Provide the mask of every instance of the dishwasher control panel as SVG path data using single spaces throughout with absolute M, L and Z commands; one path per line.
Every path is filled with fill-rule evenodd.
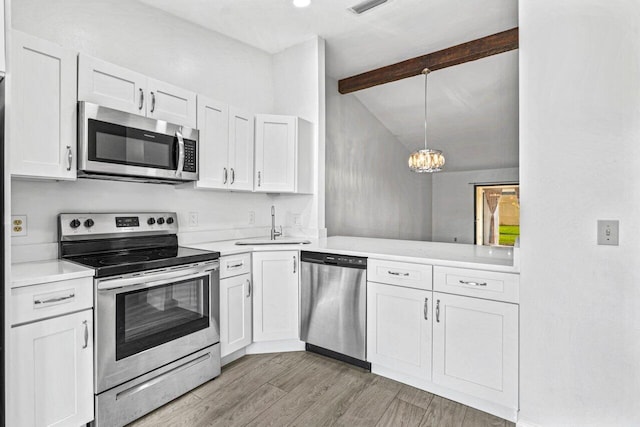
M 315 252 L 301 251 L 301 262 L 307 262 L 326 265 L 332 265 L 344 267 L 367 269 L 367 258 L 363 257 L 350 256 Z

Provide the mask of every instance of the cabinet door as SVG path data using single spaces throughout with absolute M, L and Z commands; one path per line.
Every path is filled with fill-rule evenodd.
M 12 65 L 13 69 L 11 85 L 12 95 L 10 135 L 11 149 L 11 174 L 18 176 L 72 180 L 76 179 L 76 84 L 76 53 L 54 44 L 14 30 L 12 37 Z
M 296 165 L 296 139 L 297 135 L 296 122 L 296 117 L 288 116 L 258 115 L 256 119 L 256 167 L 255 190 L 261 192 L 295 192 Z
M 93 318 L 92 309 L 80 312 L 12 328 L 11 335 L 12 369 L 8 372 L 9 381 L 8 388 L 12 393 L 13 404 L 8 413 L 8 425 L 17 426 L 77 426 L 93 421 Z
M 230 182 L 229 188 L 233 190 L 244 191 L 253 191 L 253 168 L 254 146 L 254 128 L 253 117 L 246 112 L 233 108 L 229 108 L 229 154 Z
M 253 304 L 253 341 L 261 341 L 295 339 L 299 339 L 298 324 L 299 305 L 298 288 L 299 263 L 297 251 L 280 251 L 276 252 L 259 252 L 253 254 L 254 299 Z
M 226 105 L 202 96 L 198 96 L 198 116 L 197 120 L 199 131 L 199 179 L 195 186 L 199 188 L 228 189 L 230 175 L 228 164 L 229 132 L 228 128 L 229 120 L 229 111 Z
M 518 372 L 518 306 L 513 304 L 440 293 L 434 293 L 435 309 L 433 352 L 433 381 L 449 388 L 512 408 L 517 408 Z
M 220 280 L 221 301 L 220 316 L 221 338 L 221 356 L 223 357 L 251 344 L 252 336 L 252 286 L 250 273 Z
M 196 129 L 196 93 L 172 85 L 167 83 L 149 78 L 147 81 L 147 94 L 148 98 L 147 109 L 147 115 L 148 117 Z
M 367 307 L 367 358 L 369 362 L 387 367 L 401 373 L 423 380 L 431 380 L 431 374 L 432 316 L 432 292 L 404 287 L 368 282 Z
M 116 65 L 80 53 L 78 60 L 78 100 L 91 102 L 99 105 L 134 114 L 145 116 L 148 100 L 145 93 L 147 80 L 144 75 Z

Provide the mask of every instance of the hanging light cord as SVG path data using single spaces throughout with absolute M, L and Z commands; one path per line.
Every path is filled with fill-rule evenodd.
M 424 96 L 425 100 L 424 119 L 424 125 L 425 145 L 425 150 L 427 150 L 427 98 L 427 76 L 430 72 L 429 68 L 425 68 L 422 73 L 425 75 L 425 85 Z

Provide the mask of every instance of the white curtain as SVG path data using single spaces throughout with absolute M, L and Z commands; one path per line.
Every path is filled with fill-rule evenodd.
M 484 193 L 488 208 L 491 215 L 489 233 L 489 244 L 492 245 L 498 244 L 498 233 L 496 233 L 496 220 L 495 213 L 496 213 L 500 198 L 502 195 L 502 189 L 485 189 Z

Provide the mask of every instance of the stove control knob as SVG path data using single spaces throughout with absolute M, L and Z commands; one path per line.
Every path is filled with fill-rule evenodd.
M 78 228 L 81 224 L 81 223 L 78 219 L 74 219 L 69 223 L 70 227 L 74 229 Z
M 147 220 L 147 224 L 150 225 L 154 225 L 156 221 L 155 220 L 154 218 L 150 218 Z
M 157 223 L 160 225 L 164 224 L 165 221 L 163 217 L 159 217 L 157 220 Z
M 174 223 L 174 219 L 172 217 L 168 217 L 166 220 L 167 225 L 168 224 L 172 224 Z
M 85 227 L 89 228 L 93 226 L 95 224 L 93 220 L 89 218 L 90 219 L 85 220 L 84 225 Z

